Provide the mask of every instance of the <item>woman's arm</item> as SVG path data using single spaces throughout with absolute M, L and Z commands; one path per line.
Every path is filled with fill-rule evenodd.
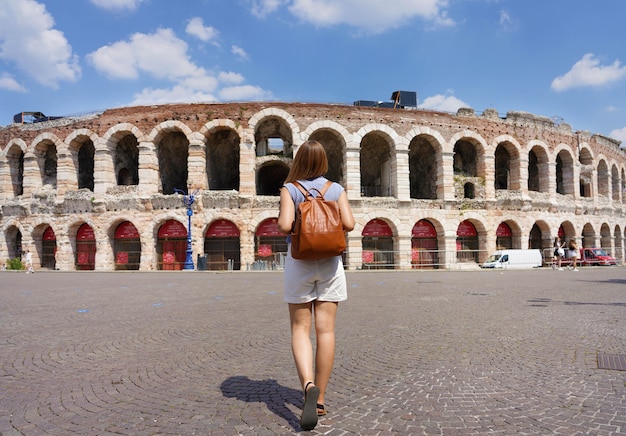
M 346 192 L 342 191 L 338 201 L 343 227 L 345 231 L 349 231 L 353 230 L 355 223 L 354 217 L 352 212 Z
M 280 231 L 286 234 L 290 233 L 294 223 L 295 217 L 295 206 L 288 189 L 286 187 L 282 187 L 280 193 L 280 207 L 278 221 L 278 227 Z

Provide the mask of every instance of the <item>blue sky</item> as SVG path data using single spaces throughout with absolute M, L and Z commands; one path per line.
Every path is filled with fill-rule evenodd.
M 23 111 L 39 111 L 52 116 L 73 115 L 123 106 L 176 102 L 277 101 L 351 104 L 357 100 L 389 100 L 394 90 L 417 91 L 419 108 L 454 112 L 460 107 L 472 107 L 478 113 L 493 107 L 503 116 L 509 111 L 525 111 L 570 124 L 574 130 L 586 130 L 626 141 L 626 1 L 615 0 L 285 0 L 0 0 L 0 126 L 11 124 L 13 114 Z

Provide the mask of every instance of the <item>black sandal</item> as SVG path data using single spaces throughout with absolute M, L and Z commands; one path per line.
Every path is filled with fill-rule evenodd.
M 325 406 L 322 404 L 317 403 L 319 404 L 316 405 L 317 411 L 318 416 L 325 416 L 327 413 L 326 409 L 325 411 Z
M 300 421 L 300 425 L 303 430 L 310 430 L 314 429 L 318 421 L 317 406 L 317 402 L 320 392 L 319 388 L 311 381 L 306 384 L 304 391 L 304 403 L 302 415 Z M 310 389 L 308 385 L 314 385 L 310 387 Z

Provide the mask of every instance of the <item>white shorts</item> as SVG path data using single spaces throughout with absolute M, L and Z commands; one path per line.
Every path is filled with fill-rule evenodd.
M 347 287 L 345 273 L 341 257 L 338 256 L 316 260 L 303 260 L 293 259 L 291 255 L 291 246 L 289 245 L 285 263 L 284 282 L 284 301 L 288 303 L 300 304 L 310 302 L 314 300 L 334 302 L 346 301 L 347 297 Z

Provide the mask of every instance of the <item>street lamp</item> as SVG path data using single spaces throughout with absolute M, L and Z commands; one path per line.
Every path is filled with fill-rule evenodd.
M 192 247 L 191 224 L 191 218 L 193 214 L 192 206 L 195 200 L 195 197 L 199 191 L 196 189 L 193 193 L 187 194 L 183 191 L 178 189 L 174 189 L 176 193 L 183 194 L 183 201 L 187 209 L 188 223 L 187 247 L 186 250 L 186 258 L 185 262 L 183 266 L 183 270 L 194 270 Z

